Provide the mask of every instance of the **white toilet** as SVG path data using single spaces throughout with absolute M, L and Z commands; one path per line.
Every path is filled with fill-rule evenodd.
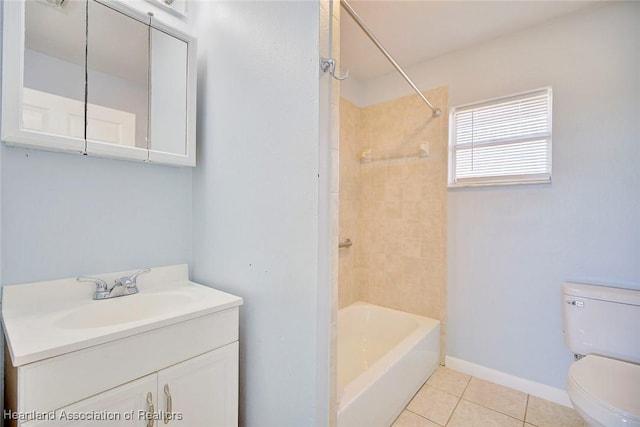
M 592 426 L 619 427 L 640 427 L 640 291 L 574 283 L 564 283 L 562 287 L 562 297 L 564 336 L 565 345 L 576 355 L 576 360 L 571 366 L 568 373 L 567 392 L 577 412 Z

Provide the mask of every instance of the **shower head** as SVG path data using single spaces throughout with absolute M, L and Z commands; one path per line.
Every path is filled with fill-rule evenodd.
M 437 108 L 433 110 L 433 117 L 436 118 L 440 117 L 442 113 L 441 109 Z

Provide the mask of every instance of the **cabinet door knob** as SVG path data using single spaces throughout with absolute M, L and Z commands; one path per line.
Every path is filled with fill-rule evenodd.
M 164 392 L 166 396 L 166 411 L 164 417 L 164 424 L 168 424 L 169 423 L 171 419 L 172 409 L 172 397 L 169 388 L 168 384 L 164 384 Z
M 147 427 L 153 427 L 154 425 L 154 417 L 155 409 L 153 404 L 152 393 L 148 391 L 146 399 L 148 414 Z

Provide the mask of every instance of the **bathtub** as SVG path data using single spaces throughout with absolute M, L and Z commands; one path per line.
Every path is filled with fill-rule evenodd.
M 440 321 L 362 302 L 358 302 L 338 311 L 337 338 L 338 427 L 389 427 L 415 394 L 437 367 L 439 363 L 440 341 Z

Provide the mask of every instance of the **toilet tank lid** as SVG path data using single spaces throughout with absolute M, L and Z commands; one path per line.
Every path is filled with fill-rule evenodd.
M 640 290 L 636 290 L 597 285 L 569 282 L 565 282 L 562 286 L 562 291 L 563 295 L 614 302 L 633 305 L 640 306 Z

